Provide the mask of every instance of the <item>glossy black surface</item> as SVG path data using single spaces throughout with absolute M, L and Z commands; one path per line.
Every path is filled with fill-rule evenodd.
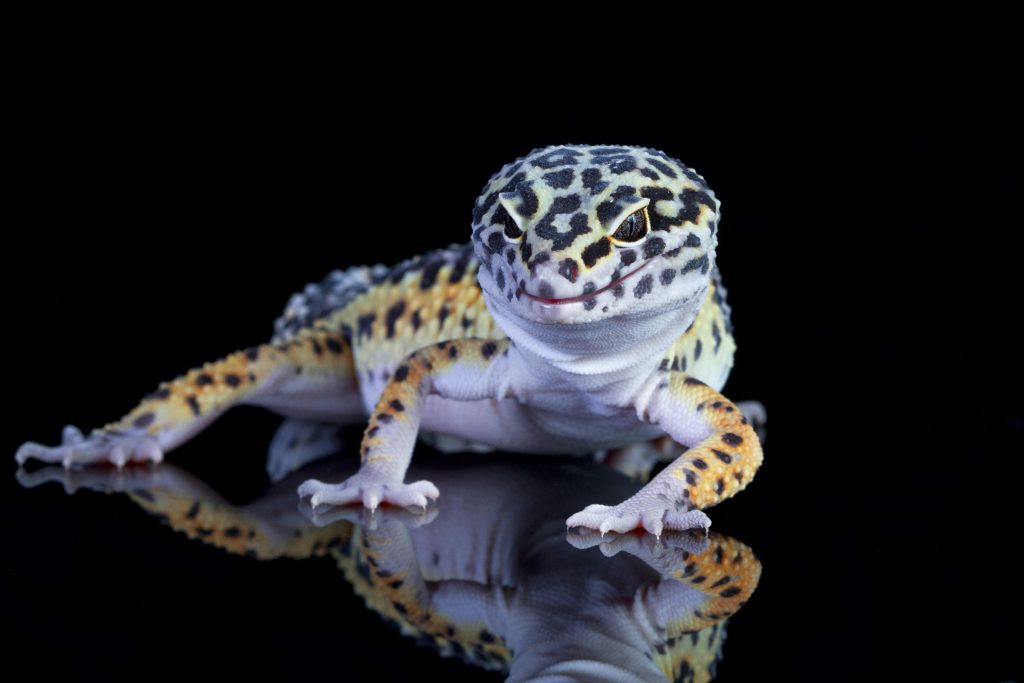
M 328 562 L 256 562 L 189 541 L 163 527 L 122 497 L 83 492 L 69 498 L 55 485 L 24 491 L 15 480 L 14 449 L 23 440 L 55 441 L 66 422 L 89 428 L 118 417 L 159 382 L 217 355 L 264 340 L 289 294 L 337 266 L 398 260 L 428 248 L 468 239 L 469 208 L 491 172 L 534 147 L 561 142 L 642 143 L 663 149 L 702 172 L 723 203 L 719 260 L 734 312 L 739 349 L 727 396 L 762 401 L 770 412 L 764 466 L 747 491 L 710 512 L 716 529 L 752 547 L 765 568 L 751 602 L 731 620 L 718 680 L 744 680 L 771 674 L 798 680 L 858 680 L 907 676 L 996 682 L 1020 677 L 1020 592 L 1016 557 L 1019 481 L 1012 473 L 1024 449 L 1019 342 L 1006 328 L 1019 315 L 1020 273 L 1009 266 L 1011 226 L 1017 225 L 1014 143 L 1021 133 L 997 80 L 988 88 L 962 64 L 931 61 L 945 41 L 928 28 L 897 41 L 901 58 L 879 73 L 845 67 L 826 80 L 791 77 L 794 64 L 755 60 L 747 80 L 686 78 L 672 103 L 653 94 L 639 108 L 606 78 L 548 89 L 527 77 L 541 103 L 532 106 L 477 80 L 432 77 L 450 67 L 424 63 L 392 81 L 355 68 L 330 75 L 274 71 L 257 59 L 239 74 L 158 55 L 128 64 L 114 54 L 42 61 L 38 78 L 24 78 L 10 228 L 20 239 L 4 248 L 7 473 L 0 515 L 4 552 L 2 599 L 10 652 L 56 675 L 126 678 L 212 674 L 257 678 L 315 674 L 405 680 L 438 674 L 474 680 L 481 674 L 418 648 L 365 610 Z M 266 487 L 260 459 L 277 420 L 256 411 L 239 409 L 171 458 L 236 503 L 254 500 Z

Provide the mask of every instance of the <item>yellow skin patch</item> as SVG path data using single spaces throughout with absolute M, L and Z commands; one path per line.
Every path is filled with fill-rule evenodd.
M 682 459 L 669 466 L 664 472 L 680 482 L 685 497 L 699 509 L 710 507 L 742 490 L 747 485 L 763 461 L 763 453 L 759 438 L 749 422 L 732 402 L 698 380 L 676 373 L 670 378 L 669 391 L 682 409 L 703 413 L 712 426 L 713 433 L 685 453 Z

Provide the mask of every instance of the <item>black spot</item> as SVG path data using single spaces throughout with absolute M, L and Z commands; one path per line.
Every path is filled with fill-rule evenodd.
M 400 588 L 404 585 L 404 581 L 400 579 L 395 579 L 389 583 L 389 587 L 396 590 Z
M 612 293 L 615 298 L 619 298 L 623 296 L 624 292 L 624 285 L 620 284 L 612 288 Z
M 683 246 L 688 247 L 692 247 L 696 248 L 701 246 L 701 240 L 697 235 L 693 233 L 689 233 L 685 241 Z
M 227 537 L 232 538 L 240 537 L 241 533 L 238 527 L 234 526 L 231 526 L 224 531 L 224 535 Z
M 563 233 L 558 231 L 553 222 L 558 215 L 576 212 L 580 208 L 581 202 L 579 196 L 572 195 L 565 197 L 556 197 L 546 214 L 540 219 L 535 227 L 535 232 L 539 237 L 551 241 L 554 250 L 568 249 L 579 235 L 590 232 L 590 228 L 587 224 L 586 217 L 583 213 L 575 214 L 569 222 L 569 230 Z
M 503 270 L 499 268 L 495 279 L 497 287 L 504 292 L 506 282 Z
M 552 298 L 554 291 L 552 287 L 548 281 L 541 279 L 538 284 L 538 293 L 541 298 Z
M 717 546 L 714 552 L 714 560 L 717 564 L 721 564 L 723 560 L 724 554 L 723 548 L 721 546 Z
M 448 350 L 448 354 L 449 358 L 454 359 L 458 356 L 458 352 L 457 347 L 453 345 Z
M 424 268 L 421 276 L 420 287 L 421 290 L 426 290 L 432 287 L 436 282 L 438 273 L 444 264 L 443 258 L 434 258 L 428 262 Z
M 520 204 L 516 208 L 516 212 L 523 218 L 532 218 L 536 213 L 539 207 L 539 202 L 537 197 L 532 188 L 532 181 L 519 184 L 516 189 L 520 196 L 521 200 Z
M 528 264 L 528 268 L 532 271 L 540 264 L 544 263 L 550 260 L 550 256 L 549 252 L 544 251 L 539 254 Z
M 684 468 L 685 478 L 687 483 L 692 486 L 697 484 L 697 480 L 696 473 L 691 470 Z
M 632 264 L 636 260 L 637 256 L 636 252 L 632 249 L 628 249 L 619 252 L 621 263 L 624 266 L 628 266 Z
M 662 271 L 660 275 L 660 281 L 662 285 L 669 285 L 674 279 L 676 272 L 674 268 L 668 269 Z
M 407 608 L 402 604 L 394 600 L 393 605 L 394 609 L 400 614 L 405 615 L 407 614 Z
M 672 363 L 670 369 L 673 371 L 677 371 L 680 369 L 679 365 L 679 361 L 678 357 L 673 357 Z
M 606 165 L 612 173 L 619 175 L 636 169 L 636 161 L 632 155 L 628 154 L 606 155 L 596 155 L 590 160 L 596 164 Z
M 443 327 L 445 320 L 449 316 L 450 312 L 449 304 L 450 302 L 446 300 L 442 305 L 438 313 L 439 327 Z
M 584 310 L 588 311 L 592 310 L 596 307 L 597 303 L 596 297 L 583 302 Z
M 690 461 L 695 467 L 701 470 L 705 470 L 708 466 L 704 460 L 699 458 L 695 458 Z
M 393 417 L 390 413 L 382 412 L 377 415 L 377 421 L 380 423 L 387 424 L 393 421 Z
M 676 248 L 664 253 L 665 258 L 675 258 L 680 252 L 683 247 L 676 247 Z
M 695 563 L 689 563 L 685 565 L 683 575 L 684 578 L 692 575 L 696 572 L 697 568 Z
M 691 580 L 691 583 L 695 584 L 699 584 L 704 582 L 705 581 L 707 577 L 702 575 L 698 576 Z
M 698 386 L 708 386 L 700 380 L 693 377 L 687 377 L 684 381 L 685 385 Z
M 712 327 L 712 336 L 715 342 L 714 348 L 714 352 L 717 353 L 722 341 L 722 337 L 719 329 L 717 325 L 717 322 L 713 322 Z
M 196 519 L 199 513 L 200 509 L 200 501 L 195 501 L 188 510 L 186 514 L 186 518 L 191 520 Z
M 731 455 L 722 451 L 716 449 L 712 449 L 713 454 L 720 460 L 724 463 L 728 464 L 731 463 L 732 459 Z
M 510 266 L 514 263 L 515 259 L 515 251 L 513 247 L 509 247 L 506 253 L 506 258 L 507 262 Z
M 464 275 L 466 271 L 473 254 L 471 246 L 467 245 L 462 252 L 454 264 L 448 278 L 450 283 L 454 284 L 460 281 Z
M 667 164 L 657 159 L 647 156 L 646 161 L 654 167 L 670 178 L 677 178 L 676 172 Z
M 204 373 L 197 377 L 195 382 L 197 386 L 203 386 L 208 385 L 213 383 L 213 377 L 208 374 Z
M 582 183 L 585 188 L 589 189 L 593 189 L 596 184 L 601 180 L 602 174 L 600 170 L 596 168 L 588 168 L 582 172 Z
M 133 421 L 133 427 L 140 429 L 148 427 L 155 421 L 156 417 L 153 412 L 149 412 L 138 417 Z
M 568 188 L 573 181 L 575 176 L 574 172 L 570 167 L 562 170 L 547 173 L 542 176 L 542 178 L 546 184 L 555 189 L 563 189 Z
M 521 244 L 520 250 L 522 257 L 523 262 L 527 264 L 532 256 L 533 248 L 531 243 L 527 240 L 523 240 Z
M 473 322 L 467 315 L 464 315 L 461 322 L 462 329 L 467 329 L 472 326 Z
M 372 329 L 376 313 L 369 313 L 359 316 L 357 319 L 357 339 L 368 338 L 372 337 L 373 332 Z
M 343 347 L 342 343 L 338 340 L 333 338 L 327 338 L 325 341 L 327 348 L 333 353 L 337 355 L 341 354 L 343 351 Z
M 377 426 L 373 426 L 367 431 L 366 435 L 371 438 L 375 436 L 379 431 L 379 427 Z
M 388 339 L 393 338 L 395 333 L 395 326 L 397 321 L 404 312 L 405 310 L 405 302 L 400 300 L 396 303 L 387 311 L 385 320 L 386 324 L 386 335 Z
M 410 321 L 414 331 L 418 330 L 422 323 L 419 309 L 413 312 Z
M 679 213 L 679 218 L 684 222 L 696 222 L 700 216 L 702 207 L 707 207 L 710 211 L 714 212 L 714 200 L 705 192 L 687 188 L 680 193 L 679 198 L 683 203 L 683 207 Z
M 487 644 L 494 643 L 496 639 L 494 635 L 490 632 L 485 629 L 480 631 L 479 637 L 482 642 Z
M 197 535 L 204 538 L 209 536 L 213 534 L 213 530 L 208 528 L 196 527 L 195 531 Z
M 652 274 L 646 274 L 641 279 L 634 289 L 633 292 L 635 298 L 639 299 L 652 291 L 654 282 Z
M 660 175 L 655 171 L 649 168 L 644 168 L 640 170 L 641 174 L 650 179 L 656 181 L 660 179 Z
M 545 169 L 555 168 L 560 166 L 575 165 L 578 163 L 577 157 L 582 156 L 582 153 L 576 150 L 564 148 L 559 148 L 534 159 L 531 163 L 534 167 Z
M 241 379 L 238 375 L 233 373 L 228 373 L 224 378 L 225 382 L 231 387 L 237 387 L 241 383 Z
M 658 237 L 654 237 L 647 240 L 643 248 L 643 254 L 645 259 L 649 259 L 654 257 L 661 253 L 664 249 L 665 245 L 665 241 Z
M 664 358 L 661 362 L 659 369 L 663 371 L 667 371 L 669 368 L 669 362 L 670 362 L 668 358 Z
M 492 252 L 498 252 L 502 251 L 506 243 L 503 235 L 501 232 L 495 231 L 490 234 L 487 240 L 487 244 Z
M 254 373 L 250 372 L 248 375 L 249 380 L 250 382 L 254 382 L 256 381 L 256 377 Z
M 497 350 L 497 346 L 495 342 L 488 341 L 481 348 L 481 353 L 485 359 L 489 359 Z
M 560 262 L 558 272 L 561 275 L 572 283 L 575 283 L 578 277 L 578 264 L 573 258 L 567 258 Z
M 195 416 L 199 416 L 201 414 L 201 410 L 198 401 L 195 396 L 189 396 L 187 399 L 187 403 Z
M 741 445 L 743 442 L 743 438 L 737 434 L 731 433 L 727 433 L 722 435 L 722 441 L 727 444 L 735 447 Z
M 592 155 L 598 156 L 630 154 L 632 150 L 621 147 L 596 147 L 589 150 Z
M 311 339 L 310 342 L 315 354 L 318 356 L 322 355 L 323 351 L 321 346 L 316 339 Z
M 405 408 L 402 402 L 398 399 L 393 399 L 389 404 L 390 407 L 397 412 L 404 412 Z
M 606 237 L 602 237 L 601 239 L 588 245 L 582 252 L 582 258 L 584 265 L 588 268 L 592 268 L 598 260 L 608 255 L 611 251 L 611 241 Z
M 409 371 L 409 367 L 406 365 L 402 365 L 397 368 L 393 376 L 395 381 L 400 382 L 405 381 L 408 375 Z
M 741 587 L 733 586 L 720 592 L 720 596 L 725 598 L 729 598 L 735 596 L 741 592 Z
M 702 342 L 698 339 L 695 344 L 694 357 L 695 362 L 699 359 L 702 352 Z
M 259 347 L 251 347 L 244 352 L 248 360 L 255 362 L 258 359 L 260 351 Z

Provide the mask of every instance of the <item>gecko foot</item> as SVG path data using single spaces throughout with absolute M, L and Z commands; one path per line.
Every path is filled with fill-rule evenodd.
M 599 531 L 602 535 L 608 532 L 626 533 L 642 528 L 659 538 L 664 530 L 682 531 L 692 529 L 708 529 L 711 523 L 706 514 L 699 510 L 677 510 L 675 506 L 665 502 L 660 497 L 656 498 L 635 496 L 618 505 L 610 506 L 597 504 L 589 506 L 569 517 L 566 522 L 568 528 L 581 527 Z
M 422 481 L 406 484 L 401 482 L 387 481 L 363 474 L 356 474 L 340 484 L 328 484 L 312 479 L 306 481 L 297 489 L 301 499 L 310 498 L 309 503 L 314 510 L 323 505 L 337 506 L 362 503 L 367 509 L 374 510 L 383 502 L 400 507 L 420 507 L 425 510 L 430 500 L 436 499 L 439 495 L 437 487 L 429 481 Z
M 105 463 L 110 463 L 120 468 L 131 462 L 162 462 L 164 453 L 156 439 L 143 430 L 95 430 L 86 438 L 79 429 L 69 425 L 64 428 L 61 445 L 52 447 L 30 442 L 21 445 L 14 456 L 18 464 L 23 465 L 31 458 L 46 463 L 58 463 L 69 469 L 76 464 L 91 465 Z

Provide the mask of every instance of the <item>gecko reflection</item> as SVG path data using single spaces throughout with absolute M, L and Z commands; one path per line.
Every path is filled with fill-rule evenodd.
M 17 475 L 24 487 L 62 481 L 69 493 L 79 488 L 121 492 L 178 531 L 210 545 L 257 559 L 331 557 L 365 604 L 418 642 L 469 664 L 506 673 L 508 680 L 710 680 L 723 653 L 726 620 L 746 603 L 758 583 L 761 566 L 747 545 L 717 534 L 667 533 L 659 545 L 651 535 L 600 535 L 590 531 L 565 536 L 565 513 L 592 499 L 617 500 L 634 485 L 619 474 L 567 460 L 530 459 L 524 466 L 514 459 L 466 460 L 457 466 L 415 467 L 412 476 L 430 478 L 441 485 L 446 495 L 422 516 L 397 508 L 382 508 L 372 517 L 360 508 L 331 508 L 327 517 L 295 509 L 295 483 L 311 476 L 344 476 L 353 464 L 335 461 L 319 462 L 272 486 L 260 499 L 245 506 L 233 506 L 198 479 L 169 464 L 151 469 L 65 471 L 55 466 Z

